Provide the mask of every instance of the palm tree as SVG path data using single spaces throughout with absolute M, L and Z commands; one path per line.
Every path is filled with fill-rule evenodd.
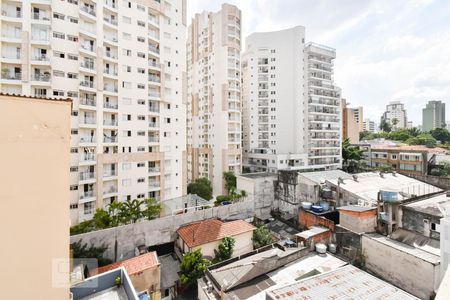
M 121 203 L 120 210 L 120 214 L 122 221 L 126 224 L 132 222 L 130 223 L 135 223 L 144 216 L 141 207 L 144 203 L 144 201 L 143 201 L 135 199 L 133 200 L 128 200 L 124 202 Z
M 120 219 L 121 203 L 115 200 L 108 205 L 108 214 L 110 215 L 111 219 L 111 223 L 112 227 L 118 226 L 121 221 Z

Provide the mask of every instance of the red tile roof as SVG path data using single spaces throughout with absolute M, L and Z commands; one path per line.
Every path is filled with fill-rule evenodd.
M 179 228 L 177 232 L 181 239 L 191 248 L 211 242 L 223 239 L 224 237 L 235 236 L 247 232 L 255 230 L 256 228 L 250 224 L 242 220 L 238 220 L 229 222 L 225 222 L 215 219 L 206 220 L 190 224 Z
M 156 252 L 150 252 L 145 254 L 129 259 L 102 267 L 100 267 L 92 272 L 95 274 L 99 274 L 118 268 L 123 266 L 129 275 L 135 274 L 157 266 L 160 264 L 158 260 Z
M 433 148 L 429 148 L 423 145 L 397 145 L 393 146 L 385 145 L 374 145 L 370 147 L 374 150 L 389 150 L 410 151 L 419 151 L 431 153 L 444 153 L 448 152 L 448 151 L 442 148 L 437 147 Z

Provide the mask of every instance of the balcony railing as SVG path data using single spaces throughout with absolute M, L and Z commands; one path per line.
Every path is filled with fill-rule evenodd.
M 80 143 L 95 143 L 96 141 L 95 137 L 91 136 L 86 136 L 84 137 L 80 137 Z
M 105 53 L 106 57 L 113 58 L 111 59 L 115 59 L 119 58 L 117 56 L 117 54 L 115 54 L 110 51 L 106 51 Z
M 50 20 L 49 16 L 44 14 L 38 13 L 33 13 L 33 19 L 36 20 L 50 21 Z
M 154 53 L 159 54 L 160 52 L 159 48 L 158 48 L 155 46 L 150 45 L 149 47 L 149 51 Z
M 118 88 L 114 86 L 106 85 L 104 86 L 104 90 L 111 92 L 117 92 L 118 90 Z
M 159 124 L 156 122 L 149 122 L 149 126 L 150 128 L 154 128 L 159 127 Z
M 153 75 L 149 75 L 148 78 L 149 81 L 154 82 L 160 83 L 161 82 L 161 78 L 158 76 Z
M 13 80 L 21 80 L 21 73 L 8 73 L 4 72 L 6 73 L 2 73 L 2 79 Z
M 104 38 L 105 40 L 110 42 L 117 43 L 118 41 L 117 37 L 112 37 L 104 36 Z
M 149 61 L 148 64 L 150 67 L 154 67 L 159 68 L 161 67 L 161 64 L 154 61 Z
M 81 172 L 80 175 L 80 180 L 86 180 L 95 179 L 95 172 Z
M 149 31 L 148 36 L 157 40 L 159 40 L 159 38 L 160 38 L 158 33 L 153 31 Z
M 81 9 L 80 10 L 85 12 L 93 16 L 96 16 L 96 13 L 94 9 L 84 6 L 83 6 L 79 8 Z
M 158 143 L 159 141 L 159 137 L 149 136 L 148 139 L 149 142 L 152 143 Z
M 151 106 L 149 106 L 149 110 L 150 112 L 154 112 L 159 113 L 160 111 L 159 107 Z
M 32 60 L 39 61 L 49 61 L 50 59 L 48 55 L 44 54 L 36 54 L 38 55 L 34 55 L 32 58 Z
M 85 61 L 83 62 L 81 62 L 80 65 L 82 67 L 90 70 L 94 70 L 95 67 L 93 62 Z
M 115 170 L 104 170 L 103 177 L 110 177 L 117 176 L 117 171 Z
M 93 153 L 83 153 L 85 154 L 81 156 L 81 161 L 89 162 L 97 160 L 96 159 L 95 154 Z
M 35 81 L 45 82 L 49 82 L 51 78 L 51 77 L 48 73 L 47 75 L 43 74 L 35 74 L 34 73 L 33 78 Z
M 117 76 L 118 74 L 119 73 L 115 70 L 109 69 L 104 69 L 104 74 L 105 74 L 113 76 Z
M 160 167 L 149 167 L 148 170 L 149 173 L 159 173 L 160 171 Z
M 161 96 L 160 92 L 151 92 L 151 90 L 148 94 L 149 98 L 150 97 L 160 98 Z
M 118 192 L 118 188 L 115 186 L 111 186 L 109 187 L 105 189 L 104 189 L 103 193 L 104 195 L 106 194 L 110 194 Z
M 81 81 L 80 84 L 80 86 L 91 88 L 94 88 L 94 82 L 92 81 L 88 81 L 84 80 L 86 81 Z
M 118 23 L 117 20 L 111 19 L 113 18 L 104 17 L 104 21 L 106 21 L 106 22 L 111 24 L 117 26 Z
M 118 104 L 106 103 L 105 102 L 103 107 L 109 109 L 118 109 Z
M 155 24 L 159 24 L 159 19 L 155 18 L 157 17 L 149 16 L 148 19 L 149 22 L 151 22 Z
M 112 1 L 106 0 L 104 2 L 105 5 L 111 8 L 116 9 L 117 9 L 117 3 Z
M 158 182 L 149 182 L 149 187 L 152 188 L 160 188 L 160 183 Z
M 5 59 L 19 59 L 21 58 L 20 53 L 17 53 L 13 55 L 2 55 L 2 58 Z
M 81 98 L 80 101 L 80 105 L 92 106 L 94 107 L 96 106 L 96 102 L 95 99 L 83 98 Z
M 80 124 L 96 124 L 96 119 L 91 117 L 85 117 L 80 119 Z
M 118 126 L 118 124 L 117 120 L 108 119 L 104 119 L 103 124 L 107 126 Z
M 118 138 L 114 136 L 114 137 L 105 136 L 103 140 L 105 144 L 106 143 L 116 143 L 118 140 Z
M 1 36 L 4 38 L 10 38 L 19 39 L 21 36 L 19 32 L 2 32 Z
M 82 192 L 80 195 L 80 199 L 83 199 L 90 198 L 94 197 L 94 192 L 93 190 L 89 190 L 89 191 Z
M 94 47 L 92 45 L 88 44 L 81 44 L 81 48 L 88 51 L 93 52 L 94 52 Z
M 1 15 L 2 13 L 2 16 L 14 18 L 21 18 L 22 16 L 22 12 L 20 11 L 9 12 L 5 10 L 2 10 Z

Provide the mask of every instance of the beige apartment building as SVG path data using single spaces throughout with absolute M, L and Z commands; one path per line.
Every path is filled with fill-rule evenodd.
M 0 281 L 0 299 L 69 299 L 69 199 L 70 135 L 71 121 L 70 123 L 71 100 L 41 99 L 0 94 L 0 146 L 2 155 L 0 157 L 0 211 L 2 244 L 0 254 L 3 259 L 2 270 L 4 275 Z
M 213 187 L 213 191 L 215 195 L 224 193 L 223 172 L 230 171 L 240 174 L 241 168 L 241 81 L 240 62 L 241 40 L 241 11 L 233 5 L 223 4 L 220 11 L 214 13 L 210 12 L 205 12 L 195 15 L 188 30 L 187 55 L 187 108 L 188 182 L 192 181 L 199 177 L 205 177 L 211 180 Z
M 72 225 L 92 218 L 96 208 L 106 207 L 111 201 L 151 197 L 161 200 L 182 196 L 185 192 L 186 138 L 185 133 L 186 119 L 183 83 L 185 79 L 185 53 L 186 5 L 185 0 L 107 0 L 25 1 L 3 0 L 1 4 L 1 35 L 0 39 L 1 55 L 1 71 L 0 88 L 1 92 L 40 97 L 68 97 L 74 100 L 71 122 L 70 174 L 70 212 Z
M 342 139 L 344 140 L 348 138 L 350 141 L 350 143 L 359 143 L 359 133 L 364 131 L 364 123 L 362 118 L 363 116 L 363 107 L 353 108 L 348 107 L 348 104 L 345 99 L 342 99 L 342 132 L 343 130 Z

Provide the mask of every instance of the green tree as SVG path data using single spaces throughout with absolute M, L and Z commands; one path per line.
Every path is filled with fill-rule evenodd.
M 84 233 L 92 231 L 96 228 L 94 220 L 89 220 L 80 223 L 70 228 L 70 235 L 75 235 Z
M 421 132 L 417 127 L 413 127 L 408 129 L 407 130 L 410 136 L 411 135 L 413 137 L 418 136 Z
M 223 174 L 225 182 L 225 187 L 227 190 L 229 194 L 231 191 L 236 189 L 236 178 L 235 174 L 231 171 L 227 171 L 229 172 L 224 172 Z
M 350 143 L 349 139 L 347 137 L 342 144 L 342 155 L 344 168 L 348 171 L 355 171 L 360 164 L 360 162 L 363 158 L 363 150 L 362 150 L 357 146 L 352 146 Z
M 121 223 L 120 215 L 121 207 L 121 203 L 115 200 L 109 204 L 107 208 L 108 208 L 108 213 L 111 219 L 111 227 L 115 227 L 120 225 Z
M 212 262 L 216 263 L 229 259 L 232 255 L 234 250 L 235 240 L 234 238 L 230 237 L 225 237 L 224 239 L 223 237 L 221 244 L 219 244 L 218 249 Z
M 410 135 L 409 131 L 404 129 L 399 129 L 401 130 L 394 131 L 389 133 L 388 138 L 392 140 L 401 141 L 405 141 L 414 136 Z
M 103 229 L 111 227 L 112 221 L 112 219 L 109 213 L 103 209 L 99 209 L 101 208 L 97 209 L 93 217 L 96 229 Z
M 207 200 L 209 200 L 213 198 L 212 193 L 212 187 L 211 183 L 208 179 L 203 177 L 204 178 L 199 178 L 194 181 L 194 182 L 189 184 L 187 188 L 188 193 L 191 194 L 195 194 Z
M 81 259 L 86 258 L 94 258 L 98 260 L 98 265 L 101 266 L 107 265 L 111 263 L 113 262 L 109 259 L 103 257 L 104 253 L 108 248 L 106 244 L 101 244 L 103 245 L 97 246 L 91 245 L 88 247 L 87 243 L 82 244 L 82 239 L 79 240 L 79 241 L 71 244 L 70 247 L 72 249 L 73 253 L 73 258 Z
M 255 230 L 253 231 L 253 235 L 252 239 L 253 243 L 253 248 L 256 249 L 260 248 L 267 245 L 272 244 L 274 240 L 269 230 L 264 226 L 260 226 Z
M 392 130 L 392 126 L 384 119 L 382 119 L 379 126 L 380 130 L 384 131 L 385 132 L 390 132 Z
M 434 138 L 442 143 L 450 143 L 450 134 L 448 130 L 444 128 L 438 128 L 431 130 L 430 133 L 432 136 Z
M 435 147 L 436 145 L 436 140 L 431 134 L 427 133 L 422 133 L 417 136 L 409 139 L 405 142 L 410 145 L 425 145 L 428 147 Z
M 442 177 L 446 177 L 450 176 L 450 162 L 444 161 L 442 162 L 441 162 L 433 168 L 430 172 L 431 175 L 436 176 Z
M 371 132 L 365 130 L 359 133 L 359 140 L 363 140 L 368 139 L 369 136 L 370 138 Z
M 121 221 L 126 224 L 130 223 L 135 223 L 140 219 L 144 217 L 143 211 L 142 211 L 141 207 L 144 203 L 145 202 L 137 199 L 133 199 L 135 200 L 127 200 L 124 202 L 120 202 L 119 214 Z
M 161 209 L 161 205 L 153 198 L 150 198 L 145 200 L 145 204 L 146 208 L 144 209 L 143 214 L 146 219 L 151 220 L 156 218 L 160 216 Z
M 391 122 L 392 122 L 392 127 L 396 128 L 396 126 L 399 122 L 400 121 L 396 118 L 393 118 Z
M 183 287 L 188 284 L 195 283 L 198 278 L 202 277 L 206 269 L 210 264 L 209 260 L 203 258 L 200 248 L 198 250 L 184 254 L 182 261 L 180 265 L 180 282 Z

